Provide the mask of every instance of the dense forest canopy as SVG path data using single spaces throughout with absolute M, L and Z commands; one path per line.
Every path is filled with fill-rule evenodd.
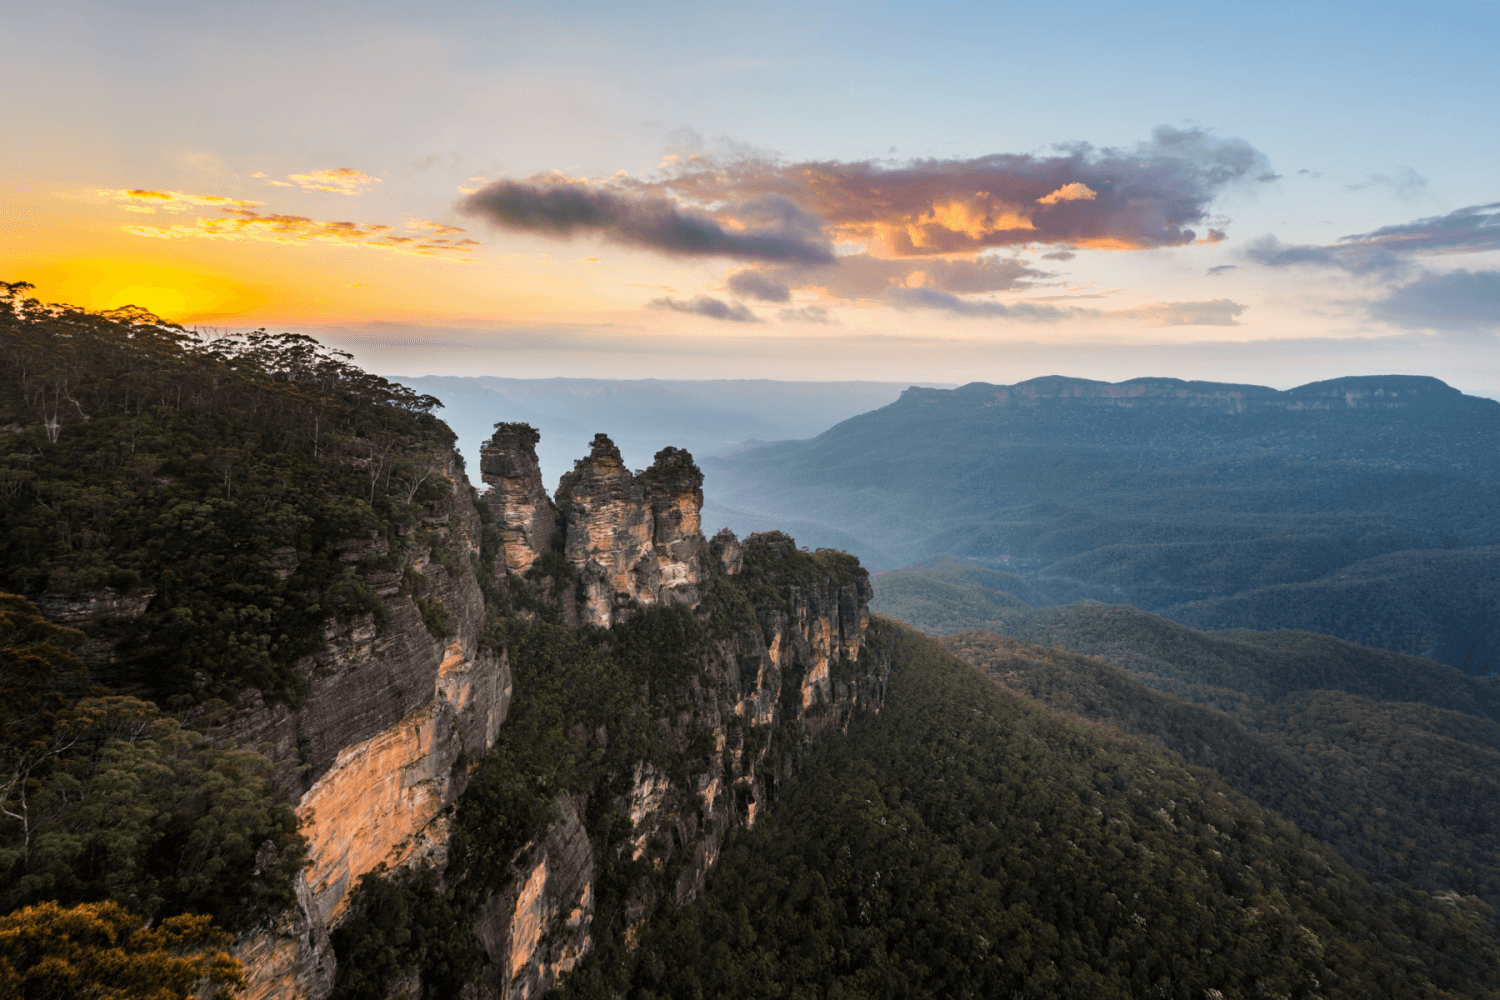
M 0 542 L 0 585 L 42 601 L 141 594 L 146 611 L 127 627 L 112 682 L 162 699 L 224 696 L 249 684 L 294 703 L 301 693 L 291 663 L 318 650 L 328 618 L 380 611 L 360 565 L 340 559 L 340 546 L 374 536 L 397 548 L 424 490 L 438 488 L 451 453 L 452 433 L 431 414 L 438 401 L 370 374 L 304 335 L 258 332 L 227 338 L 192 333 L 133 307 L 99 313 L 27 299 L 28 284 L 8 283 L 0 291 L 0 496 L 6 532 Z
M 900 649 L 884 709 L 810 751 L 803 770 L 778 811 L 727 849 L 706 895 L 684 910 L 663 909 L 652 922 L 628 997 L 1182 997 L 1494 997 L 1493 968 L 1500 955 L 1487 906 L 1472 899 L 1432 900 L 1411 892 L 1377 892 L 1328 849 L 1202 770 L 1151 744 L 1059 716 L 1000 687 L 919 635 L 885 626 Z M 592 997 L 585 973 L 568 994 Z

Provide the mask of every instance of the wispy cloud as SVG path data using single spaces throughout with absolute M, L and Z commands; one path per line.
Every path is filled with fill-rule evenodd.
M 1465 207 L 1447 214 L 1380 228 L 1368 233 L 1349 235 L 1330 245 L 1291 245 L 1267 236 L 1252 242 L 1245 251 L 1245 256 L 1255 262 L 1269 267 L 1302 266 L 1332 267 L 1355 273 L 1404 269 L 1414 257 L 1484 252 L 1500 248 L 1500 202 Z
M 765 302 L 781 303 L 788 302 L 791 296 L 790 289 L 785 283 L 769 273 L 751 269 L 747 269 L 729 274 L 726 282 L 727 288 L 732 292 L 743 297 Z
M 359 223 L 347 221 L 323 221 L 295 215 L 258 213 L 249 208 L 228 206 L 223 217 L 200 217 L 189 223 L 161 227 L 143 226 L 125 226 L 125 231 L 138 236 L 160 238 L 202 238 L 235 241 L 256 241 L 300 245 L 316 244 L 372 247 L 431 257 L 464 260 L 482 244 L 474 240 L 431 235 L 407 235 L 388 225 Z
M 783 322 L 788 322 L 833 325 L 841 325 L 837 317 L 824 307 L 813 305 L 797 308 L 789 308 L 780 310 L 779 317 Z
M 1073 320 L 1125 320 L 1151 326 L 1235 326 L 1247 307 L 1227 299 L 1157 303 L 1117 310 L 1104 310 L 1021 301 L 1009 302 L 964 298 L 932 287 L 892 289 L 886 298 L 900 306 L 943 310 L 962 316 L 1000 318 L 1045 323 Z
M 1401 199 L 1410 200 L 1426 192 L 1429 180 L 1409 167 L 1403 167 L 1391 174 L 1371 174 L 1360 182 L 1344 185 L 1344 191 L 1352 193 L 1374 187 L 1388 187 Z
M 710 296 L 700 294 L 689 300 L 681 300 L 665 297 L 654 299 L 648 303 L 648 308 L 680 312 L 718 320 L 746 323 L 756 323 L 764 321 L 741 303 L 731 304 Z
M 100 190 L 96 194 L 117 202 L 123 210 L 154 215 L 157 210 L 175 213 L 208 207 L 225 208 L 251 208 L 259 206 L 262 202 L 212 195 L 197 195 L 176 191 L 165 191 L 149 189 L 124 189 L 120 190 Z
M 361 194 L 373 184 L 382 183 L 380 178 L 374 177 L 354 168 L 343 167 L 331 169 L 315 170 L 299 174 L 288 175 L 288 181 L 295 183 L 304 190 L 319 191 L 351 196 Z M 271 182 L 284 187 L 283 182 Z

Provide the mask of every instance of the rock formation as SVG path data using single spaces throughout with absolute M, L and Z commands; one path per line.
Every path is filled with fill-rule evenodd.
M 454 461 L 443 470 L 452 488 L 423 506 L 419 522 L 398 539 L 357 539 L 340 546 L 341 559 L 386 567 L 365 573 L 387 611 L 379 625 L 372 615 L 330 626 L 324 652 L 300 664 L 308 694 L 296 708 L 245 690 L 222 736 L 271 756 L 309 840 L 311 864 L 294 886 L 299 905 L 271 925 L 241 936 L 234 949 L 247 970 L 246 1000 L 327 997 L 337 972 L 330 939 L 362 874 L 429 861 L 445 865 L 451 811 L 507 717 L 513 690 L 508 654 L 482 641 L 489 614 L 485 597 L 519 586 L 533 602 L 555 602 L 563 625 L 610 627 L 652 606 L 697 607 L 712 582 L 754 573 L 760 611 L 717 638 L 692 675 L 646 696 L 670 745 L 709 747 L 685 773 L 666 774 L 642 760 L 628 791 L 607 806 L 628 823 L 628 837 L 615 848 L 675 874 L 639 888 L 626 904 L 630 941 L 660 898 L 684 904 L 697 896 L 731 829 L 753 824 L 772 799 L 785 756 L 768 758 L 777 727 L 798 726 L 803 740 L 881 704 L 889 661 L 867 645 L 869 583 L 850 556 L 806 553 L 779 532 L 739 541 L 726 529 L 708 543 L 701 533 L 702 475 L 686 451 L 664 448 L 645 472 L 631 473 L 605 434 L 560 484 L 555 504 L 542 488 L 532 427 L 501 423 L 483 450 L 481 468 L 500 549 L 488 565 L 481 557 L 485 527 L 467 481 Z M 565 793 L 553 803 L 553 823 L 518 855 L 509 887 L 485 899 L 473 930 L 488 959 L 478 997 L 533 999 L 582 961 L 592 948 L 599 860 L 585 822 L 590 796 Z M 110 596 L 61 608 L 73 623 L 105 630 L 144 606 Z M 415 598 L 442 604 L 451 634 L 433 635 Z M 277 556 L 294 569 L 298 555 L 289 551 Z M 423 985 L 415 979 L 403 988 L 419 996 Z
M 486 498 L 497 516 L 506 566 L 511 573 L 524 574 L 542 557 L 551 551 L 558 526 L 558 513 L 544 486 L 535 449 L 539 436 L 535 429 L 526 424 L 498 423 L 493 437 L 481 447 L 481 478 L 490 488 Z

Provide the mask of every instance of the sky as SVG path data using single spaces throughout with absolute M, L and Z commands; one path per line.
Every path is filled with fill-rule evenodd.
M 1165 376 L 1292 386 L 1324 377 L 1392 373 L 1433 375 L 1466 391 L 1500 397 L 1500 4 L 850 3 L 667 4 L 115 3 L 12 1 L 0 39 L 0 82 L 9 98 L 0 158 L 0 280 L 32 282 L 36 297 L 101 309 L 138 304 L 183 325 L 227 331 L 263 328 L 311 333 L 381 374 L 999 382 L 1057 373 L 1105 380 Z

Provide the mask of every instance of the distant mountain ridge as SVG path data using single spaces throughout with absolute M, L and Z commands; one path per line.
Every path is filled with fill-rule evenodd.
M 1114 383 L 1062 376 L 1043 376 L 1005 386 L 975 381 L 953 390 L 912 387 L 902 394 L 902 400 L 984 397 L 984 405 L 1021 405 L 1055 399 L 1107 405 L 1173 404 L 1195 406 L 1223 404 L 1237 413 L 1258 406 L 1290 409 L 1377 408 L 1449 407 L 1462 406 L 1468 397 L 1440 380 L 1427 376 L 1384 375 L 1380 376 L 1352 376 L 1314 382 L 1284 391 L 1260 385 L 1181 380 L 1176 378 L 1142 377 Z
M 849 419 L 811 440 L 783 442 L 705 461 L 705 492 L 730 527 L 749 528 L 777 518 L 798 521 L 798 536 L 810 544 L 846 547 L 878 571 L 950 554 L 1021 576 L 1038 592 L 1038 603 L 1062 604 L 1086 598 L 1134 605 L 1207 627 L 1303 628 L 1439 659 L 1483 674 L 1500 665 L 1500 492 L 1500 401 L 1464 395 L 1436 378 L 1382 374 L 1337 378 L 1282 390 L 1253 385 L 1144 378 L 1115 383 L 1051 376 L 1005 385 L 976 382 L 951 390 L 910 388 L 889 406 Z

